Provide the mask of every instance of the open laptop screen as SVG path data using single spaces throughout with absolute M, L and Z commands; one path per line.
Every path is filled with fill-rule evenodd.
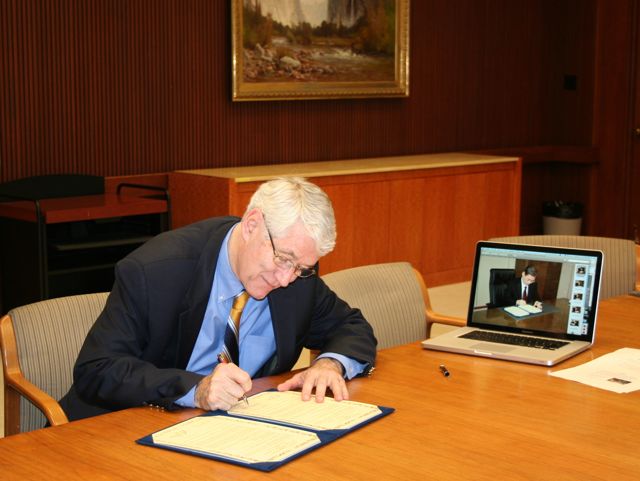
M 594 333 L 603 256 L 599 251 L 488 242 L 481 241 L 477 244 L 467 325 L 498 330 L 540 335 L 553 338 L 592 341 Z

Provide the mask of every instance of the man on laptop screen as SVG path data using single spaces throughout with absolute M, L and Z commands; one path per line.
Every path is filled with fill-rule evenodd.
M 485 242 L 479 242 L 476 249 L 472 286 L 466 327 L 423 342 L 425 348 L 547 365 L 553 365 L 586 349 L 593 343 L 599 287 L 602 267 L 602 252 L 596 251 Z
M 539 299 L 536 280 L 538 275 L 536 265 L 527 265 L 518 277 L 509 276 L 510 278 L 503 287 L 504 295 L 501 300 L 501 304 L 505 306 L 515 305 L 516 306 L 523 306 L 530 305 L 537 309 L 542 309 L 542 304 Z

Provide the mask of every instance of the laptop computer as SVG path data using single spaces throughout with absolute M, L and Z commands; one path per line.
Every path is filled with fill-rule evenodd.
M 485 357 L 552 366 L 589 348 L 594 342 L 601 275 L 603 267 L 603 255 L 601 251 L 480 241 L 476 249 L 466 327 L 456 329 L 422 342 L 422 348 Z M 527 283 L 527 290 L 520 290 Z

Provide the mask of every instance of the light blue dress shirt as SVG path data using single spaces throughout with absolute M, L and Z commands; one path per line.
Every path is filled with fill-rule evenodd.
M 217 356 L 222 350 L 228 315 L 231 309 L 234 297 L 245 288 L 232 271 L 228 254 L 228 244 L 230 236 L 237 224 L 229 232 L 223 241 L 217 263 L 213 282 L 203 322 L 186 369 L 207 376 L 218 363 Z M 259 300 L 250 297 L 241 315 L 239 337 L 240 367 L 252 377 L 273 355 L 276 349 L 274 332 L 267 298 Z M 332 353 L 325 353 L 317 358 L 330 357 L 340 361 L 345 368 L 345 378 L 350 379 L 363 372 L 365 365 L 343 355 Z M 194 407 L 195 385 L 188 393 L 176 401 L 176 404 L 186 407 Z

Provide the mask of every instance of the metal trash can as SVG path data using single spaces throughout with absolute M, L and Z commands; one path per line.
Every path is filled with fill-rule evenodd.
M 557 201 L 547 201 L 543 203 L 543 233 L 546 235 L 580 235 L 583 212 L 583 204 L 576 202 L 568 202 L 556 200 Z

